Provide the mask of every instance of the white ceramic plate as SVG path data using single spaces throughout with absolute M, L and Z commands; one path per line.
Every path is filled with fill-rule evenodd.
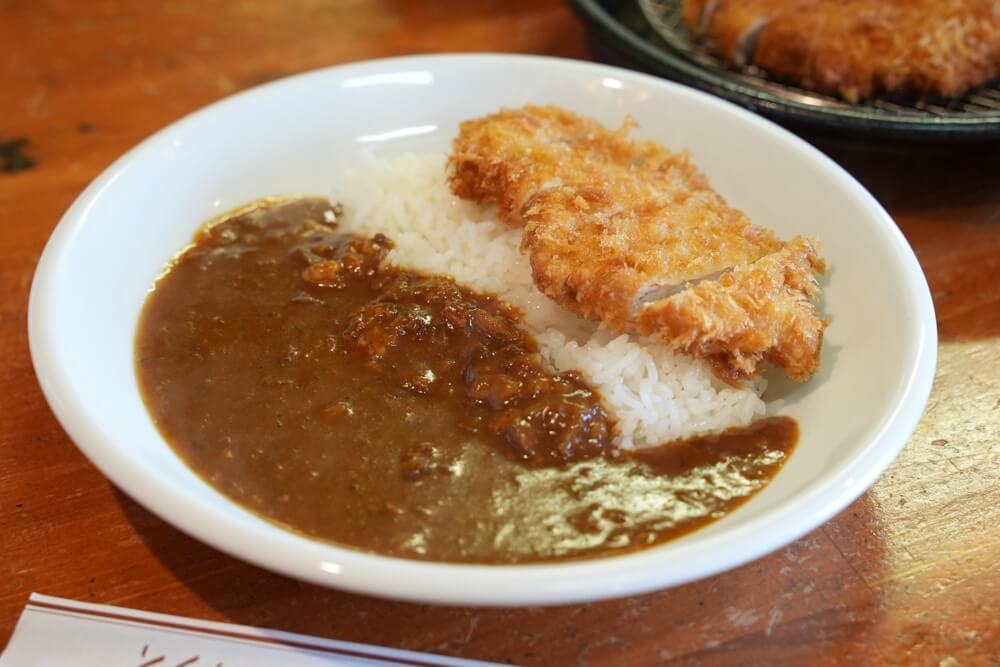
M 534 57 L 472 55 L 391 59 L 326 69 L 275 82 L 223 100 L 164 129 L 119 159 L 86 189 L 57 226 L 38 265 L 30 301 L 29 329 L 33 361 L 46 398 L 72 440 L 111 480 L 146 507 L 197 538 L 242 559 L 303 580 L 362 593 L 429 602 L 480 605 L 546 604 L 606 598 L 671 586 L 725 570 L 766 554 L 823 523 L 871 485 L 899 452 L 918 421 L 930 389 L 936 354 L 935 319 L 927 285 L 912 251 L 887 214 L 857 182 L 814 148 L 769 122 L 716 98 L 650 76 L 587 63 Z M 362 150 L 386 157 L 409 151 L 446 150 L 460 120 L 528 102 L 555 103 L 617 126 L 627 112 L 640 122 L 639 136 L 660 138 L 669 148 L 688 148 L 719 191 L 754 220 L 787 237 L 799 233 L 821 238 L 830 268 L 823 307 L 832 320 L 823 349 L 823 371 L 807 385 L 778 387 L 802 430 L 798 448 L 773 483 L 727 518 L 674 542 L 631 555 L 573 563 L 523 566 L 473 566 L 417 562 L 377 556 L 316 542 L 286 532 L 231 503 L 192 473 L 173 453 L 151 423 L 138 392 L 133 366 L 133 336 L 141 306 L 154 278 L 203 221 L 246 202 L 267 195 L 331 192 L 341 170 Z

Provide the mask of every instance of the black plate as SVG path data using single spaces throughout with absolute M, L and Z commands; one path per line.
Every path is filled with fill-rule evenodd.
M 670 78 L 717 95 L 792 127 L 808 127 L 888 138 L 927 139 L 943 140 L 1000 138 L 1000 82 L 995 82 L 958 99 L 913 101 L 884 98 L 853 106 L 841 100 L 770 79 L 760 69 L 736 70 L 727 66 L 695 42 L 679 20 L 680 0 L 569 0 L 570 5 L 587 26 L 593 49 L 602 59 Z

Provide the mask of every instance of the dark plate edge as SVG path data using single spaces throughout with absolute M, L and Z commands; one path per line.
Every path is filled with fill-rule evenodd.
M 874 118 L 859 111 L 832 109 L 819 110 L 799 107 L 790 102 L 779 101 L 763 91 L 759 94 L 743 90 L 722 80 L 715 82 L 706 79 L 705 71 L 698 65 L 647 42 L 606 11 L 598 0 L 567 0 L 567 4 L 584 23 L 598 51 L 609 50 L 629 64 L 657 75 L 666 77 L 719 96 L 778 121 L 824 128 L 830 130 L 883 137 L 930 140 L 966 140 L 1000 138 L 1000 122 L 974 118 L 964 119 L 896 119 Z

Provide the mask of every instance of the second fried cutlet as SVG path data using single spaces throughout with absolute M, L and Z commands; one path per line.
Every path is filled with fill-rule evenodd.
M 694 356 L 709 359 L 719 376 L 734 383 L 759 373 L 764 361 L 771 361 L 795 379 L 806 380 L 817 368 L 824 324 L 813 312 L 811 301 L 816 289 L 813 271 L 824 268 L 813 243 L 803 239 L 785 245 L 770 230 L 752 224 L 741 212 L 727 204 L 685 154 L 671 153 L 655 142 L 636 142 L 628 138 L 629 122 L 614 133 L 593 121 L 554 107 L 527 106 L 463 123 L 449 159 L 450 184 L 456 195 L 497 205 L 500 218 L 511 226 L 523 227 L 522 249 L 529 257 L 535 283 L 541 291 L 571 311 L 615 329 L 651 335 Z M 721 308 L 724 299 L 732 299 L 739 307 Z
M 754 64 L 813 90 L 837 93 L 853 103 L 885 92 L 955 97 L 1000 75 L 1000 3 L 996 0 L 710 0 L 684 0 L 683 20 L 694 33 L 711 38 L 714 50 L 737 65 Z

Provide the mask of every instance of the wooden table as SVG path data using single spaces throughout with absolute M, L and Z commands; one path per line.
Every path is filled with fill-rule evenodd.
M 620 600 L 547 609 L 473 610 L 402 604 L 321 589 L 268 573 L 216 552 L 171 528 L 120 493 L 84 459 L 61 430 L 42 397 L 29 360 L 25 320 L 28 291 L 36 260 L 59 217 L 85 185 L 122 152 L 164 124 L 234 91 L 308 68 L 382 56 L 439 51 L 494 50 L 588 57 L 581 28 L 561 2 L 240 0 L 114 1 L 0 0 L 0 228 L 0 646 L 5 642 L 29 591 L 460 656 L 538 665 L 611 664 L 757 665 L 852 664 L 1000 665 L 1000 284 L 1000 145 L 878 148 L 840 143 L 822 145 L 867 185 L 894 216 L 916 250 L 932 288 L 941 335 L 939 366 L 928 410 L 904 452 L 874 488 L 830 522 L 777 553 L 729 573 L 676 589 Z

